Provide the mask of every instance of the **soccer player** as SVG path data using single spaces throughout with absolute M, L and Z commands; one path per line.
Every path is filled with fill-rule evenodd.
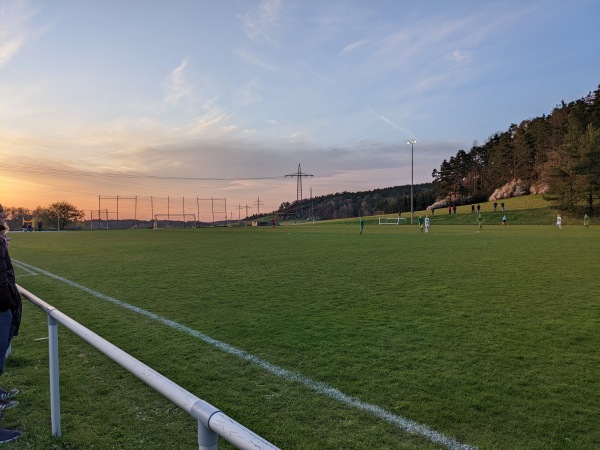
M 560 229 L 562 229 L 562 219 L 560 215 L 561 214 L 557 215 L 556 222 L 556 226 Z
M 478 214 L 477 222 L 478 222 L 479 229 L 482 229 L 483 219 L 482 215 L 480 214 Z
M 507 225 L 507 218 L 505 214 L 502 218 L 502 225 Z
M 360 235 L 362 235 L 364 226 L 364 221 L 362 216 L 361 215 L 359 224 L 360 228 Z
M 424 224 L 424 220 L 422 216 L 419 216 L 418 220 L 420 231 L 423 232 Z
M 424 223 L 425 223 L 425 233 L 428 233 L 430 222 L 429 216 L 427 215 L 426 215 Z
M 583 223 L 586 228 L 589 228 L 589 222 L 590 220 L 588 215 L 586 213 L 584 216 L 584 221 Z

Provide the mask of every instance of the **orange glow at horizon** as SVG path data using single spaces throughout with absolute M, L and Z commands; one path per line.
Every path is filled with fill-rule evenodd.
M 251 205 L 234 203 L 225 197 L 207 197 L 203 198 L 190 196 L 96 195 L 78 191 L 76 186 L 73 192 L 65 193 L 64 186 L 58 189 L 38 183 L 25 180 L 2 176 L 0 183 L 0 202 L 5 207 L 23 208 L 32 211 L 39 207 L 46 207 L 57 202 L 68 202 L 85 213 L 85 220 L 103 218 L 126 220 L 124 219 L 152 220 L 156 214 L 169 215 L 174 219 L 184 214 L 188 216 L 186 220 L 192 220 L 191 216 L 200 221 L 227 220 L 246 217 L 246 210 L 249 216 L 256 213 L 256 208 Z M 263 209 L 264 212 L 271 211 L 277 208 Z

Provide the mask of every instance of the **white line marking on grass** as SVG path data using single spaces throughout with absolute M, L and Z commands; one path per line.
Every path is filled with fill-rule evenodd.
M 21 270 L 25 271 L 27 275 L 36 276 L 38 275 L 38 273 L 31 270 L 26 267 L 19 262 L 14 260 L 11 262 L 15 263 L 13 265 Z
M 455 439 L 438 432 L 425 425 L 392 413 L 376 405 L 365 402 L 355 397 L 350 396 L 328 385 L 270 363 L 256 356 L 183 325 L 160 316 L 144 309 L 131 305 L 39 268 L 18 261 L 18 264 L 22 266 L 81 290 L 95 297 L 112 303 L 152 319 L 160 323 L 193 336 L 216 348 L 245 360 L 279 377 L 290 381 L 294 381 L 318 393 L 325 395 L 346 405 L 371 414 L 392 424 L 409 433 L 421 436 L 450 449 L 472 450 L 477 448 L 459 442 Z

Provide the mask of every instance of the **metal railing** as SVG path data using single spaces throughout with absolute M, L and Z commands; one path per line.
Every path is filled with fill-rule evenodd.
M 212 405 L 194 395 L 85 327 L 72 319 L 22 287 L 18 286 L 20 294 L 48 315 L 51 418 L 52 436 L 61 437 L 58 338 L 58 324 L 61 324 L 147 384 L 198 421 L 198 440 L 199 450 L 217 450 L 219 435 L 241 450 L 255 450 L 259 449 L 274 450 L 278 448 L 229 417 Z

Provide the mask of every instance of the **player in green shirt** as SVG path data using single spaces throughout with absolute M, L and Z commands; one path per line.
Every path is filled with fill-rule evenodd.
M 422 216 L 419 216 L 418 220 L 420 231 L 423 232 L 424 224 L 424 220 Z

